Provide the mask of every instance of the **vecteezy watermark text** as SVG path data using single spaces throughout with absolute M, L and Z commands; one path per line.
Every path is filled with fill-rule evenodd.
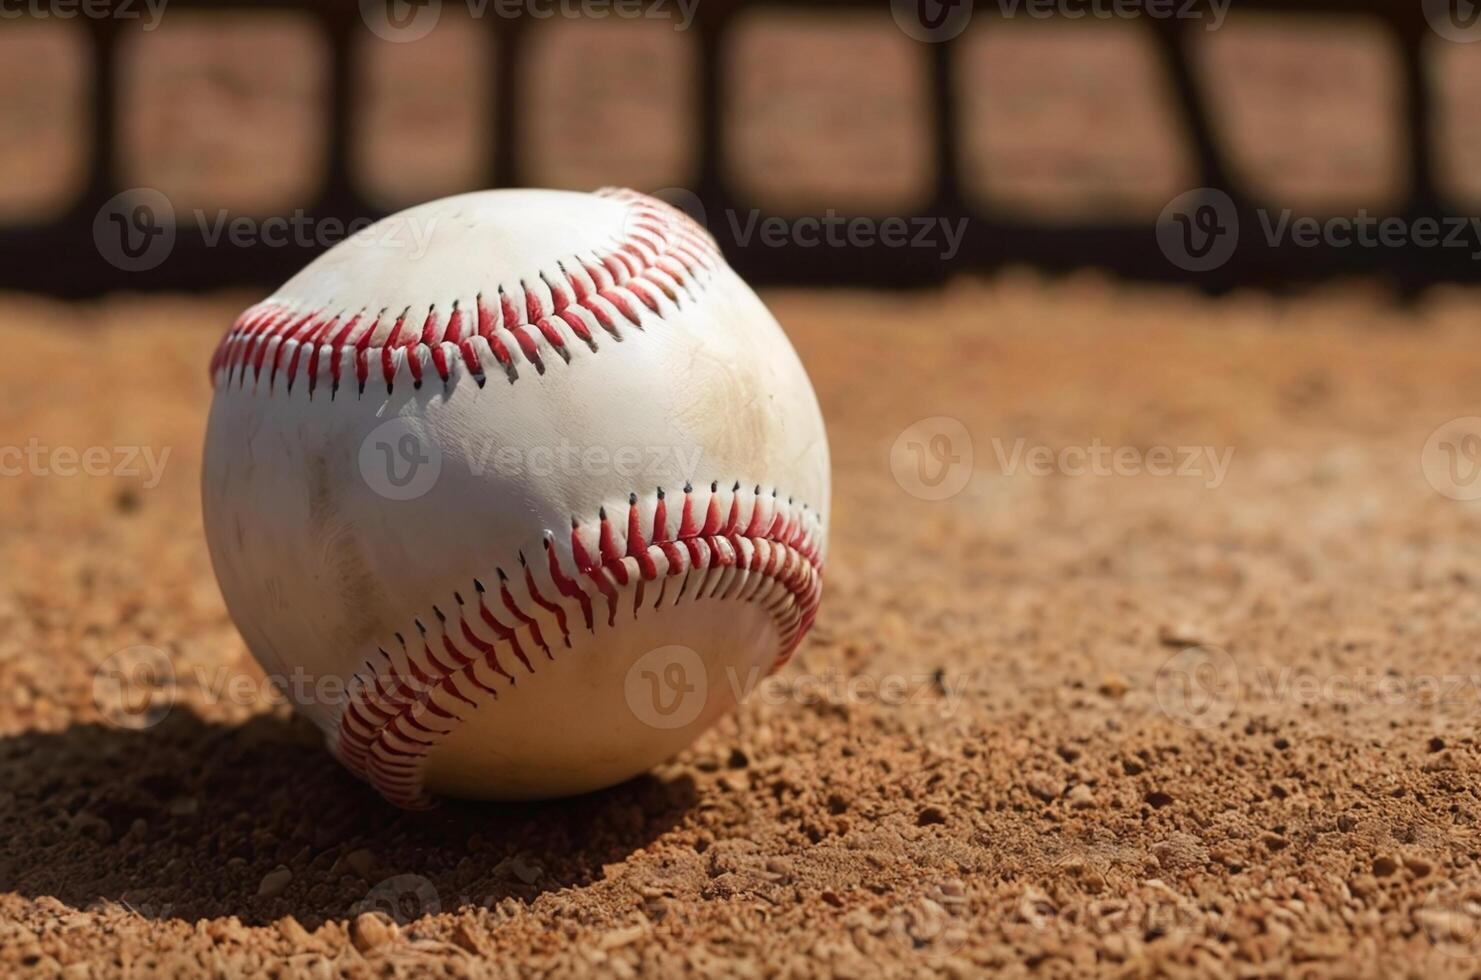
M 343 240 L 361 246 L 388 246 L 401 250 L 407 259 L 415 260 L 425 255 L 436 226 L 435 218 L 417 222 L 398 215 L 378 222 L 366 217 L 345 220 L 333 217 L 316 218 L 299 209 L 289 215 L 258 218 L 239 215 L 233 216 L 224 208 L 212 214 L 199 209 L 192 213 L 206 246 L 214 247 L 224 242 L 234 247 L 249 247 L 259 244 L 269 247 L 329 247 Z
M 468 16 L 474 19 L 495 18 L 508 20 L 591 19 L 641 19 L 673 22 L 675 30 L 685 30 L 692 25 L 699 0 L 453 0 L 448 6 L 465 8 Z M 360 0 L 361 19 L 373 33 L 385 40 L 400 43 L 414 42 L 428 35 L 439 24 L 444 0 Z
M 522 448 L 496 444 L 490 439 L 480 443 L 471 441 L 464 447 L 471 474 L 476 477 L 491 474 L 506 477 L 528 475 L 540 477 L 562 474 L 578 474 L 594 476 L 610 475 L 649 482 L 676 474 L 683 479 L 693 481 L 699 471 L 702 449 L 698 447 L 662 446 L 579 446 L 563 440 L 553 445 Z
M 726 209 L 723 218 L 712 220 L 699 196 L 689 188 L 673 186 L 650 190 L 650 195 L 674 207 L 722 241 L 727 234 L 735 248 L 822 248 L 934 250 L 943 262 L 956 257 L 965 238 L 969 219 L 929 215 L 849 216 L 829 207 L 820 214 L 793 216 L 767 215 L 759 209 Z M 633 220 L 642 220 L 635 211 Z
M 1373 214 L 1362 208 L 1353 213 L 1327 216 L 1297 215 L 1292 208 L 1275 209 L 1261 208 L 1254 210 L 1259 244 L 1266 248 L 1393 249 L 1466 249 L 1471 260 L 1481 260 L 1481 217 L 1457 215 L 1406 217 Z M 1190 272 L 1206 272 L 1224 266 L 1242 245 L 1253 244 L 1254 236 L 1246 230 L 1249 222 L 1242 222 L 1232 197 L 1216 188 L 1199 188 L 1177 196 L 1161 211 L 1155 234 L 1160 249 L 1171 263 Z
M 714 693 L 733 703 L 757 703 L 773 707 L 787 704 L 903 708 L 928 708 L 947 718 L 955 714 L 965 694 L 965 684 L 938 672 L 869 674 L 826 670 L 822 672 L 770 675 L 763 667 L 730 665 L 710 668 L 696 651 L 684 646 L 666 646 L 650 651 L 628 667 L 623 697 L 642 723 L 661 729 L 684 727 L 700 715 Z M 115 726 L 139 731 L 160 724 L 183 698 L 239 707 L 264 705 L 343 706 L 382 686 L 394 686 L 398 676 L 391 674 L 347 678 L 333 673 L 312 673 L 298 666 L 285 673 L 260 676 L 225 666 L 179 665 L 167 652 L 156 647 L 138 646 L 121 650 L 104 660 L 94 672 L 93 697 L 100 714 Z
M 33 436 L 24 446 L 0 446 L 0 477 L 34 476 L 39 477 L 143 477 L 144 489 L 154 489 L 161 481 L 173 447 L 129 446 L 94 446 L 83 448 L 68 446 L 48 446 Z
M 999 437 L 992 440 L 993 449 L 1004 476 L 1013 476 L 1021 471 L 1036 477 L 1059 475 L 1073 477 L 1141 476 L 1199 478 L 1209 490 L 1219 487 L 1227 476 L 1234 454 L 1234 447 L 1194 446 L 1155 446 L 1143 449 L 1135 446 L 1110 446 L 1095 438 L 1089 445 L 1056 447 L 1040 444 L 1031 446 L 1021 437 L 1009 444 Z
M 753 240 L 764 247 L 774 248 L 792 245 L 803 248 L 832 247 L 904 249 L 934 249 L 941 260 L 948 261 L 955 257 L 964 238 L 968 219 L 960 218 L 954 222 L 947 218 L 930 216 L 873 218 L 841 216 L 831 207 L 823 215 L 788 218 L 777 216 L 763 217 L 760 211 L 753 209 L 742 216 L 731 210 L 727 215 L 733 240 L 740 248 L 748 247 Z
M 158 27 L 169 0 L 0 0 L 0 20 L 14 20 L 23 18 L 69 20 L 80 17 L 91 20 L 143 21 L 141 29 L 146 32 L 152 31 Z
M 1277 246 L 1288 240 L 1299 247 L 1310 248 L 1325 244 L 1337 247 L 1398 248 L 1411 244 L 1423 248 L 1469 248 L 1472 260 L 1481 258 L 1481 217 L 1421 217 L 1411 220 L 1394 216 L 1376 217 L 1361 208 L 1354 216 L 1337 216 L 1320 219 L 1308 216 L 1295 218 L 1291 209 L 1284 209 L 1274 215 L 1264 209 L 1257 212 L 1267 245 Z
M 1131 20 L 1143 18 L 1151 20 L 1178 21 L 1208 20 L 1205 30 L 1213 31 L 1222 26 L 1232 0 L 993 0 L 1003 17 L 1026 16 L 1037 19 L 1060 18 L 1075 20 L 1090 18 L 1104 20 Z
M 1008 19 L 1023 17 L 1038 19 L 1061 18 L 1072 21 L 1088 18 L 1130 20 L 1142 19 L 1168 21 L 1207 21 L 1206 30 L 1216 30 L 1223 25 L 1232 0 L 891 0 L 892 14 L 898 27 L 915 40 L 932 43 L 948 41 L 960 35 L 970 22 L 974 8 L 995 9 L 998 16 Z
M 572 476 L 615 476 L 642 486 L 678 488 L 696 480 L 704 465 L 702 448 L 660 444 L 607 446 L 576 444 L 564 439 L 544 445 L 515 446 L 495 439 L 466 437 L 443 443 L 414 416 L 396 416 L 379 423 L 364 438 L 357 458 L 361 477 L 374 492 L 390 500 L 417 500 L 433 489 L 450 466 L 456 466 L 473 478 L 495 477 L 502 478 Z
M 1241 705 L 1332 706 L 1347 709 L 1369 706 L 1402 707 L 1431 711 L 1460 712 L 1473 717 L 1481 714 L 1481 673 L 1413 674 L 1391 669 L 1345 672 L 1319 671 L 1307 665 L 1241 665 L 1229 652 L 1214 646 L 1191 646 L 1172 654 L 1158 671 L 1155 687 L 1158 703 L 1166 715 L 1192 728 L 1213 728 L 1227 721 Z

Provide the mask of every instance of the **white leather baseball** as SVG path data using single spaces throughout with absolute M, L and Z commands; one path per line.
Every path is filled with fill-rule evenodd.
M 725 263 L 708 234 L 676 210 L 637 193 L 498 190 L 452 197 L 404 211 L 340 243 L 239 319 L 218 348 L 203 473 L 204 527 L 228 609 L 257 660 L 325 734 L 334 754 L 394 803 L 414 808 L 439 795 L 508 799 L 548 797 L 596 789 L 636 775 L 680 750 L 794 651 L 817 611 L 829 505 L 829 460 L 821 414 L 802 366 L 773 316 Z

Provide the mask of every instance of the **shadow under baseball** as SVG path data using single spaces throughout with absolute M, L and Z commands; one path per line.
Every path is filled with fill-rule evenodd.
M 76 909 L 114 902 L 152 919 L 238 917 L 246 925 L 268 924 L 290 914 L 309 929 L 377 906 L 402 921 L 470 905 L 491 907 L 508 898 L 529 902 L 545 891 L 600 881 L 604 866 L 620 861 L 680 822 L 697 799 L 689 777 L 666 781 L 648 775 L 585 797 L 535 804 L 479 804 L 450 802 L 431 812 L 409 813 L 391 807 L 327 756 L 313 727 L 279 714 L 256 716 L 242 725 L 218 725 L 178 707 L 159 724 L 141 732 L 83 723 L 59 732 L 27 732 L 0 739 L 0 889 L 31 897 L 51 896 Z

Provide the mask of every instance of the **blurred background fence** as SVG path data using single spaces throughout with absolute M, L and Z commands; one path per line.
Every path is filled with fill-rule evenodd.
M 480 187 L 634 185 L 700 213 L 742 274 L 764 284 L 919 286 L 1019 262 L 1054 272 L 1092 266 L 1137 279 L 1189 281 L 1214 291 L 1377 273 L 1410 292 L 1436 282 L 1477 280 L 1474 251 L 1405 243 L 1379 249 L 1273 239 L 1214 264 L 1172 260 L 1158 237 L 1270 225 L 1273 214 L 1365 213 L 1453 226 L 1477 208 L 1481 129 L 1466 111 L 1481 75 L 1468 40 L 1480 10 L 1466 0 L 1233 0 L 1232 11 L 1207 0 L 1148 0 L 1176 16 L 1104 16 L 1115 1 L 790 0 L 777 2 L 643 0 L 632 25 L 589 15 L 605 0 L 567 1 L 590 31 L 574 45 L 546 43 L 574 18 L 536 15 L 539 5 L 503 4 L 496 15 L 431 3 L 440 24 L 405 44 L 428 3 L 341 0 L 168 0 L 152 25 L 143 0 L 102 3 L 110 15 L 58 18 L 56 2 L 7 13 L 0 56 L 27 88 L 6 87 L 12 126 L 0 155 L 33 154 L 0 167 L 0 287 L 83 297 L 113 291 L 274 285 L 328 245 L 323 228 L 377 217 L 416 199 Z M 961 227 L 954 248 L 889 248 L 848 238 L 827 245 L 795 232 L 801 217 L 896 219 L 905 229 Z M 152 264 L 113 259 L 99 238 L 147 230 L 173 213 L 169 259 Z M 316 232 L 277 240 L 221 237 L 236 217 L 295 216 Z M 1211 25 L 1250 16 L 1250 29 L 1228 42 Z M 170 162 L 186 133 L 221 132 Z M 769 220 L 793 231 L 757 244 Z M 254 82 L 270 91 L 268 110 L 253 99 Z M 431 173 L 396 188 L 396 174 Z M 116 196 L 146 186 L 160 197 Z

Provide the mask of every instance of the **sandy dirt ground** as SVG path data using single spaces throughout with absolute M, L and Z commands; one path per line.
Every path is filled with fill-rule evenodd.
M 197 487 L 210 349 L 246 296 L 68 305 L 0 297 L 4 445 L 39 448 L 0 487 L 0 973 L 35 976 L 514 974 L 696 975 L 1321 976 L 1462 976 L 1481 970 L 1481 784 L 1474 654 L 1481 641 L 1477 504 L 1461 501 L 1477 479 L 1474 431 L 1437 427 L 1476 412 L 1475 295 L 1442 292 L 1404 309 L 1356 287 L 1286 301 L 1244 294 L 1213 302 L 1186 293 L 1012 274 L 930 295 L 769 294 L 815 377 L 835 453 L 835 517 L 822 616 L 793 664 L 687 752 L 647 776 L 586 798 L 529 806 L 449 804 L 426 815 L 397 812 L 343 771 L 266 691 L 218 598 L 201 535 Z M 115 701 L 108 666 L 141 647 L 163 652 L 174 680 L 155 702 Z M 92 447 L 95 476 L 62 474 Z

